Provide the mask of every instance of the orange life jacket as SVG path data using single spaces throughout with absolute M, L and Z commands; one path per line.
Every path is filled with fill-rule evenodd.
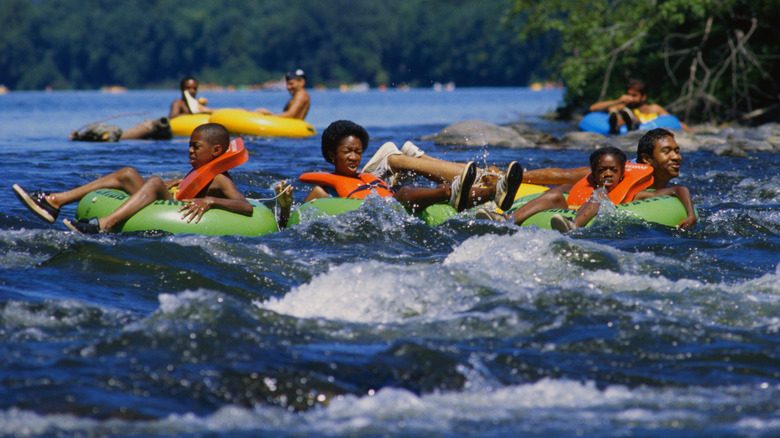
M 373 192 L 382 197 L 392 196 L 394 192 L 385 182 L 369 173 L 364 173 L 358 174 L 357 178 L 338 175 L 330 173 L 320 172 L 303 173 L 299 178 L 300 181 L 308 183 L 327 186 L 335 189 L 339 196 L 345 198 L 365 199 L 367 195 Z
M 609 198 L 615 205 L 626 202 L 631 202 L 636 194 L 653 184 L 653 168 L 644 164 L 632 163 L 626 163 L 625 168 L 624 177 L 609 193 Z M 580 206 L 589 200 L 595 188 L 595 181 L 591 173 L 576 183 L 572 188 L 568 196 L 567 203 L 571 206 Z
M 199 193 L 218 175 L 227 171 L 244 163 L 248 160 L 248 151 L 244 148 L 244 144 L 242 138 L 235 138 L 230 144 L 227 151 L 213 160 L 189 172 L 179 184 L 177 189 L 174 194 L 176 200 L 190 199 L 195 197 Z

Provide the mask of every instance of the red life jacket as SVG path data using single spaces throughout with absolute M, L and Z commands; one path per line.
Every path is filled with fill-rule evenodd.
M 303 174 L 299 178 L 300 181 L 308 183 L 327 186 L 335 189 L 339 196 L 344 198 L 365 199 L 367 195 L 373 192 L 382 197 L 392 196 L 394 192 L 385 182 L 369 173 L 360 173 L 356 178 L 321 172 L 312 172 Z
M 190 199 L 195 197 L 199 193 L 218 175 L 227 171 L 244 163 L 248 160 L 248 151 L 244 148 L 244 144 L 242 138 L 235 138 L 230 144 L 227 151 L 210 162 L 190 171 L 179 184 L 177 189 L 174 194 L 176 200 Z
M 631 202 L 636 194 L 653 184 L 653 168 L 644 164 L 632 163 L 626 163 L 625 168 L 624 177 L 609 193 L 609 198 L 615 205 L 626 202 Z M 591 173 L 576 183 L 572 188 L 568 196 L 567 202 L 571 207 L 580 206 L 589 200 L 595 188 L 595 181 Z

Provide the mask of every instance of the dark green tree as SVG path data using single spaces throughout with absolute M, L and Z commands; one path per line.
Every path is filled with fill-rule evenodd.
M 629 78 L 642 79 L 648 84 L 652 97 L 687 120 L 748 120 L 776 113 L 780 102 L 780 89 L 775 79 L 780 74 L 778 17 L 780 13 L 780 0 L 759 2 L 744 0 L 610 0 L 599 2 L 580 0 L 512 0 L 511 16 L 523 23 L 516 31 L 524 38 L 554 33 L 558 38 L 558 45 L 551 50 L 547 62 L 554 67 L 567 87 L 566 99 L 569 106 L 582 106 L 623 92 Z

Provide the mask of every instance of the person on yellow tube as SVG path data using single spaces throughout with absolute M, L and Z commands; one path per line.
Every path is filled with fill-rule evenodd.
M 310 105 L 310 98 L 308 92 L 305 90 L 306 78 L 304 71 L 299 68 L 293 72 L 289 72 L 285 74 L 286 86 L 288 91 L 292 97 L 285 106 L 282 112 L 276 114 L 265 108 L 259 108 L 254 111 L 264 115 L 270 115 L 304 120 L 308 112 Z

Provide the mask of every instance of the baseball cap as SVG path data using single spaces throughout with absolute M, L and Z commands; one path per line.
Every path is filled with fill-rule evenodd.
M 284 79 L 289 80 L 294 79 L 300 77 L 305 79 L 305 74 L 303 70 L 302 69 L 298 69 L 293 72 L 287 72 Z

